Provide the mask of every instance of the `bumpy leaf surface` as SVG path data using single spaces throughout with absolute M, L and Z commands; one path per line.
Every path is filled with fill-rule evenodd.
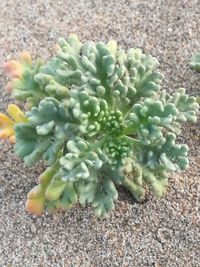
M 129 189 L 136 200 L 141 202 L 145 193 L 145 184 L 149 185 L 155 195 L 161 197 L 166 191 L 168 181 L 167 177 L 169 172 L 185 170 L 188 165 L 188 149 L 186 145 L 176 143 L 176 137 L 181 131 L 181 123 L 186 121 L 195 122 L 197 112 L 199 107 L 194 97 L 187 96 L 185 90 L 181 88 L 171 96 L 160 88 L 163 76 L 158 70 L 158 61 L 153 57 L 143 54 L 140 49 L 129 49 L 127 53 L 112 40 L 106 44 L 90 42 L 81 43 L 75 35 L 71 35 L 67 40 L 60 38 L 56 47 L 56 55 L 45 63 L 20 63 L 20 75 L 17 82 L 13 84 L 14 95 L 20 100 L 27 102 L 26 122 L 17 124 L 14 129 L 16 138 L 15 152 L 28 166 L 32 165 L 41 158 L 50 166 L 42 175 L 38 186 L 28 194 L 27 208 L 31 213 L 41 214 L 46 206 L 49 212 L 54 212 L 58 209 L 65 210 L 69 208 L 78 201 L 83 205 L 90 203 L 98 216 L 104 216 L 114 208 L 114 203 L 118 196 L 115 184 L 123 185 Z

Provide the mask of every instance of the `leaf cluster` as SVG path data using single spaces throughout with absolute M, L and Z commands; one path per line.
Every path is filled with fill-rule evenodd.
M 176 143 L 177 135 L 181 134 L 181 124 L 186 121 L 195 122 L 198 108 L 195 98 L 188 96 L 183 88 L 178 89 L 172 96 L 160 88 L 163 76 L 158 70 L 158 61 L 153 57 L 145 54 L 139 49 L 129 49 L 127 54 L 114 40 L 105 44 L 101 42 L 95 43 L 91 41 L 81 43 L 75 35 L 70 35 L 67 40 L 59 39 L 56 48 L 56 55 L 44 64 L 29 67 L 29 77 L 26 69 L 24 73 L 23 84 L 18 83 L 18 87 L 14 89 L 16 98 L 26 102 L 29 109 L 26 113 L 27 122 L 19 123 L 15 125 L 15 133 L 16 137 L 15 152 L 30 167 L 42 158 L 49 167 L 40 177 L 39 184 L 28 194 L 27 208 L 31 213 L 41 214 L 46 206 L 50 212 L 59 209 L 67 209 L 78 201 L 82 204 L 90 203 L 98 216 L 105 216 L 114 206 L 114 202 L 118 197 L 116 185 L 123 185 L 129 189 L 134 197 L 139 201 L 143 199 L 145 192 L 145 184 L 149 185 L 155 195 L 159 197 L 166 193 L 167 183 L 167 174 L 171 171 L 178 171 L 185 170 L 188 165 L 188 149 L 187 145 Z M 29 84 L 34 84 L 35 92 Z

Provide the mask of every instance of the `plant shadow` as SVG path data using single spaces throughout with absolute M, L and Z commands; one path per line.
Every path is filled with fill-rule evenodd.
M 135 199 L 132 195 L 129 190 L 122 186 L 117 186 L 118 195 L 118 199 L 119 201 L 123 201 L 127 203 L 132 205 L 136 204 L 140 204 L 143 205 L 147 203 L 150 199 L 150 197 L 148 193 L 145 195 L 144 199 L 140 202 Z

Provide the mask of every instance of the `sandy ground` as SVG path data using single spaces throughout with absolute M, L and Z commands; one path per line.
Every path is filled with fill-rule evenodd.
M 171 177 L 168 193 L 161 201 L 157 200 L 151 195 L 147 195 L 148 201 L 142 205 L 136 204 L 125 190 L 121 189 L 119 199 L 116 204 L 116 208 L 107 219 L 99 219 L 95 218 L 90 207 L 83 208 L 78 205 L 67 213 L 60 213 L 53 216 L 46 215 L 39 218 L 32 217 L 23 210 L 27 193 L 36 183 L 37 179 L 43 168 L 42 164 L 30 169 L 24 167 L 23 163 L 14 156 L 12 148 L 8 143 L 0 142 L 0 267 L 58 267 L 62 266 L 77 267 L 110 267 L 114 266 L 133 267 L 200 267 L 200 233 L 199 228 L 200 222 L 198 213 L 199 203 L 200 149 L 200 122 L 195 125 L 186 125 L 180 138 L 190 146 L 190 168 L 185 172 Z M 52 54 L 52 48 L 57 38 L 61 36 L 66 37 L 72 32 L 77 33 L 82 40 L 92 39 L 106 41 L 110 38 L 115 38 L 124 48 L 131 47 L 139 47 L 158 58 L 161 64 L 160 68 L 165 75 L 164 88 L 171 91 L 175 90 L 179 86 L 187 88 L 188 94 L 194 94 L 199 91 L 200 81 L 200 76 L 192 72 L 188 67 L 188 63 L 192 55 L 200 49 L 200 1 L 192 0 L 157 0 L 148 1 L 126 0 L 93 1 L 75 0 L 58 1 L 50 0 L 0 0 L 0 63 L 9 58 L 15 57 L 23 50 L 29 50 L 34 56 L 38 54 L 46 58 Z M 11 99 L 4 91 L 6 78 L 0 68 L 0 108 L 3 112 Z

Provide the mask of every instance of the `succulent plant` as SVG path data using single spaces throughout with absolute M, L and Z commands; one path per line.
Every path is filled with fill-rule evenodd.
M 190 63 L 190 67 L 191 69 L 197 71 L 195 72 L 200 72 L 200 54 L 195 55 L 191 60 Z M 196 93 L 198 94 L 197 98 L 197 101 L 200 105 L 200 91 Z
M 118 196 L 116 185 L 121 185 L 127 187 L 137 201 L 142 201 L 145 195 L 145 184 L 149 185 L 155 195 L 160 197 L 166 192 L 169 172 L 185 170 L 188 165 L 188 149 L 187 145 L 175 143 L 177 136 L 181 131 L 181 124 L 186 121 L 195 122 L 198 105 L 194 97 L 187 96 L 184 89 L 180 88 L 172 96 L 160 88 L 163 76 L 158 70 L 159 63 L 154 57 L 143 54 L 140 49 L 129 49 L 127 53 L 113 40 L 105 44 L 101 42 L 95 43 L 90 41 L 81 43 L 75 35 L 70 35 L 67 41 L 61 38 L 56 46 L 56 55 L 46 62 L 37 59 L 33 65 L 30 55 L 26 52 L 21 55 L 19 61 L 9 61 L 3 66 L 13 76 L 7 87 L 16 99 L 25 103 L 25 115 L 18 107 L 11 105 L 17 111 L 14 116 L 8 107 L 8 112 L 14 120 L 9 119 L 6 115 L 0 114 L 0 137 L 15 137 L 15 153 L 24 161 L 26 165 L 31 166 L 41 159 L 45 161 L 46 169 L 39 178 L 39 184 L 29 192 L 26 207 L 29 213 L 41 215 L 46 207 L 50 213 L 60 209 L 65 211 L 78 201 L 83 205 L 90 203 L 98 216 L 104 216 L 114 208 L 114 203 Z
M 198 54 L 193 57 L 192 58 L 190 62 L 190 68 L 198 72 L 200 72 L 200 54 Z

